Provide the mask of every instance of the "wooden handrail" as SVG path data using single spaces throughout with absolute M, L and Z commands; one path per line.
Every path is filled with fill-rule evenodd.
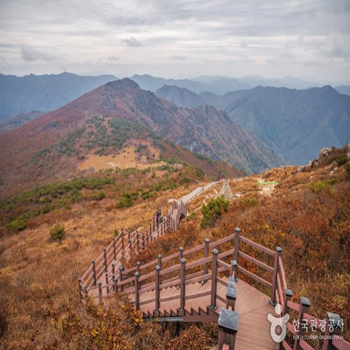
M 239 240 L 251 246 L 264 252 L 269 255 L 274 256 L 275 254 L 275 252 L 270 249 L 263 246 L 248 239 L 242 236 L 240 236 Z

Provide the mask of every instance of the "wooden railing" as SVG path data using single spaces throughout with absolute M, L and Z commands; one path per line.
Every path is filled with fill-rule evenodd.
M 279 246 L 273 251 L 242 236 L 238 227 L 233 234 L 212 243 L 208 238 L 201 244 L 188 250 L 180 247 L 178 251 L 166 257 L 158 255 L 156 259 L 142 265 L 138 262 L 135 266 L 125 269 L 124 264 L 129 261 L 133 254 L 145 248 L 147 244 L 167 231 L 176 229 L 182 216 L 186 211 L 182 202 L 172 206 L 160 226 L 156 227 L 156 222 L 152 220 L 148 229 L 141 234 L 137 231 L 125 234 L 123 230 L 91 265 L 79 282 L 80 296 L 82 301 L 88 296 L 98 299 L 117 292 L 127 293 L 135 304 L 136 309 L 140 309 L 146 305 L 153 304 L 154 308 L 151 317 L 160 317 L 162 307 L 171 301 L 177 300 L 177 316 L 186 313 L 186 307 L 192 305 L 190 300 L 208 296 L 208 309 L 215 311 L 218 307 L 218 301 L 223 302 L 227 308 L 221 308 L 218 321 L 219 325 L 219 349 L 234 349 L 235 337 L 238 327 L 238 321 L 239 315 L 234 311 L 234 307 L 237 294 L 235 284 L 240 276 L 244 275 L 258 283 L 266 290 L 270 290 L 271 305 L 278 303 L 283 307 L 283 315 L 292 310 L 298 312 L 299 323 L 304 319 L 313 320 L 320 326 L 322 321 L 306 313 L 310 305 L 307 298 L 301 298 L 300 305 L 291 301 L 292 293 L 287 287 L 285 273 L 281 257 L 282 250 Z M 343 350 L 350 350 L 350 344 L 339 337 L 328 337 L 337 334 L 338 328 L 331 329 L 328 324 L 324 331 L 325 337 L 322 346 L 322 350 L 336 349 Z M 304 328 L 295 333 L 291 323 L 287 322 L 287 330 L 296 336 L 292 348 L 285 339 L 280 345 L 280 350 L 316 350 L 301 337 L 306 333 Z M 188 294 L 187 289 L 188 285 L 200 282 L 204 284 L 211 280 L 210 290 Z M 178 287 L 178 293 L 161 297 L 161 290 L 174 286 Z M 247 263 L 251 264 L 264 271 L 262 277 L 247 267 Z M 226 299 L 218 294 L 218 284 L 227 287 Z M 338 315 L 328 313 L 328 320 L 341 320 Z M 253 255 L 266 256 L 263 262 L 248 252 L 261 252 Z M 142 293 L 153 292 L 149 298 L 141 301 Z M 223 276 L 229 277 L 228 282 L 224 281 Z M 104 273 L 104 281 L 100 280 Z
M 98 290 L 100 295 L 104 294 L 102 290 L 104 288 L 107 295 L 113 283 L 113 279 L 117 276 L 122 280 L 126 273 L 137 271 L 137 267 L 124 271 L 123 265 L 132 258 L 133 254 L 137 253 L 145 249 L 145 247 L 159 236 L 163 236 L 166 232 L 176 230 L 179 224 L 180 218 L 186 215 L 186 209 L 182 201 L 178 202 L 174 201 L 168 211 L 166 215 L 161 218 L 160 222 L 157 222 L 156 215 L 153 216 L 146 231 L 140 232 L 137 230 L 133 232 L 121 230 L 117 237 L 114 237 L 111 243 L 103 249 L 103 253 L 93 260 L 91 265 L 87 270 L 82 277 L 78 279 L 79 283 L 80 298 L 83 303 L 85 299 L 93 290 Z M 101 279 L 104 279 L 103 284 Z

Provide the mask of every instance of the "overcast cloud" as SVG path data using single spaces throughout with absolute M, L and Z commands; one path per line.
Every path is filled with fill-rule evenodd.
M 285 0 L 253 0 L 249 1 L 223 0 L 204 1 L 200 0 L 101 0 L 97 1 L 81 0 L 15 0 L 0 0 L 0 72 L 15 75 L 55 73 L 66 71 L 82 74 L 112 73 L 119 77 L 145 73 L 167 77 L 192 77 L 200 75 L 221 75 L 230 76 L 261 75 L 267 77 L 281 77 L 289 75 L 319 82 L 350 83 L 350 0 Z

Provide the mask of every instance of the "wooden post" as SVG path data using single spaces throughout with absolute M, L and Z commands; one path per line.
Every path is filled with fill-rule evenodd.
M 136 262 L 136 268 L 137 270 L 136 271 L 140 273 L 140 267 L 141 263 L 139 262 L 140 261 Z
M 241 229 L 237 227 L 235 230 L 234 247 L 234 259 L 238 264 L 239 250 L 239 239 L 241 231 Z
M 105 272 L 105 276 L 106 286 L 106 293 L 108 296 L 109 292 L 109 286 L 108 288 L 109 281 L 108 276 L 108 272 Z
M 285 292 L 285 300 L 283 308 L 283 315 L 288 314 L 289 314 L 288 300 L 289 301 L 290 301 L 292 297 L 292 290 L 286 289 Z M 281 342 L 279 348 L 279 350 L 284 350 L 283 342 Z
M 157 258 L 158 258 L 158 264 L 161 268 L 162 264 L 162 260 L 161 262 L 162 258 L 162 256 L 160 253 Z
M 132 248 L 130 247 L 131 237 L 131 233 L 129 229 L 128 231 L 128 238 L 129 248 Z
M 123 270 L 124 270 L 123 266 L 120 266 L 119 269 L 119 279 L 121 283 L 123 280 Z M 123 285 L 120 286 L 120 291 L 123 292 Z
M 92 260 L 93 276 L 94 286 L 96 286 L 97 282 L 96 273 L 96 269 L 95 260 Z
M 115 276 L 115 264 L 113 261 L 112 266 L 112 281 Z
M 140 250 L 140 246 L 139 237 L 139 232 L 137 229 L 136 233 L 136 237 L 137 247 L 137 251 L 139 254 Z
M 117 238 L 113 237 L 113 249 L 114 255 L 114 259 L 115 261 L 117 257 L 116 256 L 116 239 Z
M 129 258 L 131 259 L 133 254 L 132 247 L 132 241 L 130 238 L 128 243 L 129 249 Z
M 299 330 L 296 333 L 296 335 L 294 343 L 293 350 L 303 350 L 300 346 L 300 341 L 305 333 L 305 329 L 304 326 L 305 322 L 304 317 L 304 313 L 307 313 L 310 306 L 309 298 L 301 297 L 300 300 L 299 310 L 298 319 Z
M 205 242 L 204 245 L 204 256 L 206 259 L 209 255 L 209 249 L 210 239 L 206 238 L 204 242 Z M 206 263 L 204 265 L 204 271 L 203 273 L 204 275 L 208 274 L 208 265 L 210 264 Z M 204 284 L 208 281 L 206 280 L 201 283 Z
M 229 350 L 234 350 L 235 346 L 235 340 L 238 329 L 239 314 L 237 312 L 225 309 L 226 308 L 221 308 L 218 321 L 219 329 L 218 350 L 223 350 L 225 345 L 227 345 Z
M 106 248 L 104 248 L 104 259 L 105 271 L 108 271 L 107 257 Z
M 277 287 L 277 279 L 279 268 L 279 262 L 280 256 L 282 252 L 282 248 L 280 247 L 276 247 L 275 250 L 274 267 L 272 284 L 271 291 L 271 299 L 270 301 L 272 305 L 275 305 L 276 303 L 276 292 L 275 294 Z
M 322 350 L 334 350 L 338 349 L 332 344 L 332 337 L 335 335 L 340 335 L 341 331 L 343 327 L 343 321 L 338 314 L 327 312 L 327 321 L 325 330 L 324 339 L 322 346 Z
M 149 232 L 148 234 L 149 230 L 147 230 L 146 233 L 146 241 L 147 245 L 149 241 Z
M 186 293 L 185 291 L 186 285 L 185 281 L 186 277 L 186 259 L 182 258 L 180 261 L 180 305 L 179 309 L 182 313 L 184 311 L 185 303 L 185 299 Z
M 160 275 L 159 273 L 161 269 L 161 266 L 157 265 L 155 268 L 155 310 L 154 310 L 156 314 L 159 314 L 160 304 Z
M 121 229 L 121 250 L 122 260 L 124 260 L 125 249 L 124 242 L 124 231 L 122 227 Z
M 102 296 L 102 282 L 98 282 L 99 295 L 99 299 L 101 302 Z
M 116 294 L 118 291 L 118 278 L 116 277 L 113 278 L 114 286 L 114 290 Z
M 234 279 L 234 277 L 230 276 L 228 280 L 228 284 L 226 292 L 226 307 L 228 310 L 230 306 L 231 308 L 231 310 L 234 311 L 235 309 L 235 303 L 237 296 L 236 283 Z
M 125 248 L 124 245 L 124 231 L 122 227 L 121 230 L 121 249 L 123 252 Z
M 145 247 L 145 234 L 143 231 L 142 236 L 142 248 L 144 251 Z
M 153 232 L 152 229 L 152 221 L 150 221 L 149 228 L 149 233 L 151 236 L 151 241 L 152 239 Z
M 181 262 L 182 257 L 183 259 L 183 253 L 184 249 L 181 245 L 179 248 L 179 259 Z
M 238 277 L 238 266 L 236 260 L 232 260 L 231 263 L 230 277 L 231 276 L 235 277 L 234 278 L 235 282 L 237 282 L 239 278 Z
M 140 308 L 140 301 L 139 288 L 140 290 L 139 277 L 140 276 L 139 272 L 136 272 L 135 275 L 135 304 L 136 310 L 139 310 Z
M 219 252 L 217 249 L 213 249 L 212 254 L 213 254 L 212 267 L 212 273 L 211 284 L 212 282 L 211 289 L 211 303 L 209 307 L 216 311 L 217 307 L 216 303 L 217 283 L 217 261 Z
M 81 302 L 83 298 L 82 293 L 82 284 L 81 286 L 82 279 L 80 278 L 78 278 L 79 288 L 79 292 L 80 300 Z

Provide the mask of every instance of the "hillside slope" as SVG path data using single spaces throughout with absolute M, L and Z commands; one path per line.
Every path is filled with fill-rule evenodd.
M 54 110 L 61 107 L 87 92 L 88 92 L 106 83 L 118 79 L 110 75 L 98 76 L 94 77 L 90 76 L 80 76 L 69 73 L 62 73 L 57 75 L 45 75 L 37 76 L 33 74 L 21 77 L 0 74 L 0 120 L 6 120 L 21 113 L 25 113 L 35 111 L 42 111 L 46 112 Z

